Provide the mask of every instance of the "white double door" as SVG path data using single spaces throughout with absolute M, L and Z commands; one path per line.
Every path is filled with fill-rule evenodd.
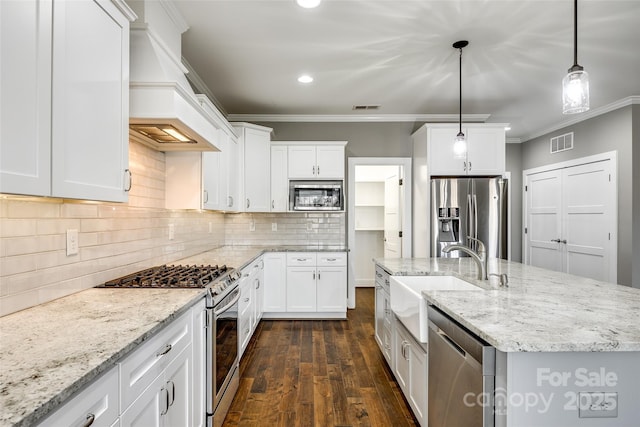
M 617 229 L 615 162 L 609 159 L 600 161 L 525 175 L 525 263 L 531 265 L 599 280 L 617 283 L 616 233 Z

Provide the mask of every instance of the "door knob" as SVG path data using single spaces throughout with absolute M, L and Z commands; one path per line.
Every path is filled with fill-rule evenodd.
M 551 242 L 559 243 L 562 241 L 559 239 L 551 239 Z

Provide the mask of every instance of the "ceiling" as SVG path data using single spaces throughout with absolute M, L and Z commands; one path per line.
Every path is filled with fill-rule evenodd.
M 561 111 L 561 81 L 573 61 L 573 2 L 569 0 L 412 0 L 324 0 L 317 9 L 302 9 L 291 0 L 173 0 L 190 28 L 183 35 L 183 56 L 211 91 L 222 108 L 230 115 L 340 115 L 344 116 L 454 114 L 458 113 L 458 51 L 451 46 L 454 41 L 465 39 L 470 42 L 463 52 L 463 114 L 489 114 L 488 122 L 511 123 L 507 137 L 525 140 L 539 132 L 577 117 L 563 115 Z M 578 8 L 579 44 L 578 61 L 589 74 L 592 111 L 640 92 L 640 0 L 580 0 Z M 310 73 L 316 80 L 307 86 L 295 80 L 302 73 Z M 353 111 L 353 105 L 381 105 L 376 111 Z

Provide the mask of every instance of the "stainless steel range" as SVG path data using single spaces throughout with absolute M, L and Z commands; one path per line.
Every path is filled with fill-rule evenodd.
M 240 273 L 227 266 L 201 266 L 163 265 L 140 271 L 105 283 L 97 287 L 114 288 L 206 288 L 206 364 L 207 386 L 206 394 L 207 426 L 221 426 L 239 385 L 238 370 L 239 361 L 238 348 L 238 302 L 240 295 L 238 284 Z

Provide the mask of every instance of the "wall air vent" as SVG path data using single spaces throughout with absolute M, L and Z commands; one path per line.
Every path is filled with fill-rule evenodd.
M 573 139 L 574 135 L 572 131 L 571 133 L 564 134 L 550 139 L 550 153 L 556 153 L 568 150 L 573 149 Z
M 352 108 L 352 110 L 360 111 L 361 110 L 377 110 L 382 106 L 378 105 L 354 105 Z

